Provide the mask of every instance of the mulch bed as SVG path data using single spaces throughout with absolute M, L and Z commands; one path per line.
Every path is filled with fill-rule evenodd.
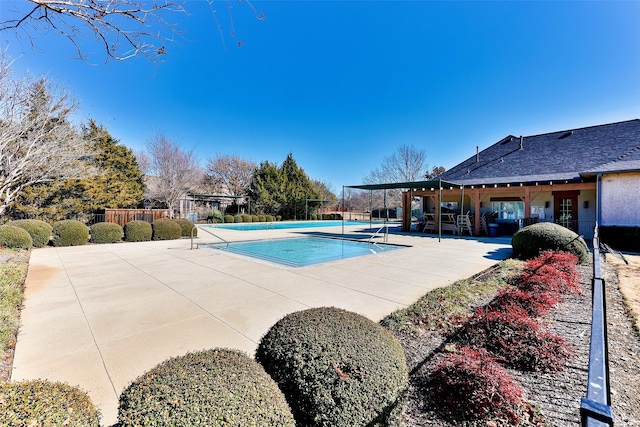
M 528 402 L 538 408 L 546 425 L 580 427 L 579 405 L 586 392 L 591 316 L 591 291 L 592 265 L 578 266 L 584 295 L 570 295 L 545 317 L 551 332 L 561 336 L 570 343 L 575 353 L 565 370 L 553 373 L 508 371 L 512 378 L 524 388 Z M 633 331 L 630 317 L 618 288 L 617 277 L 613 268 L 603 262 L 603 271 L 607 288 L 607 306 L 612 405 L 615 423 L 619 426 L 640 426 L 640 379 L 638 375 L 640 364 L 640 337 Z M 435 365 L 437 357 L 447 344 L 446 338 L 438 331 L 429 331 L 418 338 L 409 334 L 396 333 L 404 348 L 410 372 L 410 387 L 404 423 L 406 427 L 423 426 L 439 426 L 448 427 L 462 424 L 447 420 L 438 403 L 430 399 L 426 378 Z M 484 298 L 476 302 L 476 307 L 486 304 L 492 298 Z M 477 423 L 477 425 L 492 425 L 485 423 Z

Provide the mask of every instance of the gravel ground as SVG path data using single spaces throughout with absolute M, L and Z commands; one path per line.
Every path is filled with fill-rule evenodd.
M 575 352 L 566 369 L 561 372 L 551 373 L 521 372 L 510 370 L 510 374 L 525 390 L 527 400 L 538 408 L 545 423 L 550 426 L 580 427 L 579 406 L 580 400 L 586 393 L 591 311 L 591 289 L 592 269 L 591 265 L 579 267 L 582 280 L 583 295 L 570 296 L 545 317 L 551 331 L 561 336 L 571 344 Z M 632 327 L 632 320 L 618 288 L 618 281 L 614 268 L 603 262 L 603 271 L 606 281 L 610 369 L 611 373 L 612 407 L 616 426 L 640 426 L 640 379 L 637 374 L 640 363 L 640 338 Z M 398 336 L 405 349 L 411 375 L 408 405 L 404 420 L 407 427 L 422 426 L 451 426 L 456 425 L 445 420 L 438 410 L 438 404 L 429 399 L 426 377 L 435 364 L 436 355 L 448 344 L 439 332 L 431 332 L 417 339 L 407 335 Z M 487 299 L 477 301 L 477 307 L 487 303 Z

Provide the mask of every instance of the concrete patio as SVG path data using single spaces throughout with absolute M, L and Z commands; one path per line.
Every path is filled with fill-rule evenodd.
M 334 306 L 360 313 L 376 321 L 397 309 L 407 306 L 429 291 L 482 271 L 511 254 L 510 239 L 468 238 L 445 237 L 441 240 L 423 235 L 391 234 L 388 242 L 411 246 L 399 250 L 301 268 L 283 267 L 205 248 L 190 250 L 190 240 L 181 240 L 39 249 L 33 250 L 26 282 L 26 301 L 14 359 L 13 380 L 41 378 L 66 382 L 86 390 L 102 412 L 102 425 L 116 424 L 119 394 L 132 380 L 165 359 L 201 349 L 224 347 L 240 349 L 252 355 L 261 337 L 275 322 L 288 313 L 312 307 Z M 275 230 L 242 232 L 216 229 L 215 233 L 229 241 L 284 237 L 303 234 L 341 233 L 341 227 L 324 229 Z M 201 231 L 198 243 L 217 242 L 213 237 Z M 358 229 L 348 228 L 356 236 Z

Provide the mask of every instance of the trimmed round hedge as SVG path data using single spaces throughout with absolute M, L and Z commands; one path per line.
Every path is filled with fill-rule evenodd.
M 87 394 L 78 388 L 63 383 L 44 380 L 33 380 L 21 382 L 0 382 L 0 426 L 29 426 L 50 427 L 63 426 L 86 427 L 99 427 L 100 413 Z
M 119 224 L 106 222 L 100 222 L 102 223 L 97 223 L 90 226 L 90 242 L 99 244 L 106 243 L 112 243 L 121 242 L 123 235 L 123 228 Z
M 10 225 L 2 225 L 0 228 L 0 247 L 19 249 L 30 249 L 33 245 L 32 239 L 29 233 L 22 228 Z
M 178 224 L 181 228 L 181 237 L 191 237 L 191 232 L 194 226 L 194 223 L 190 221 L 183 219 L 174 219 L 173 221 Z M 197 228 L 195 228 L 193 236 L 197 238 L 197 232 L 198 232 Z
M 256 426 L 296 426 L 282 392 L 260 365 L 243 353 L 236 350 L 214 349 L 191 353 L 165 361 L 138 378 L 124 390 L 119 399 L 118 417 L 119 427 L 140 426 Z
M 298 426 L 393 426 L 400 425 L 405 402 L 404 395 L 408 385 L 408 371 L 403 350 L 399 342 L 384 328 L 363 316 L 336 308 L 325 307 L 306 310 L 289 314 L 275 324 L 260 341 L 256 354 L 256 359 L 278 384 L 288 400 Z
M 179 224 L 172 220 L 166 219 L 159 219 L 152 222 L 152 227 L 153 231 L 152 240 L 156 241 L 161 240 L 169 240 L 180 239 L 182 234 L 182 230 Z
M 523 259 L 528 259 L 536 257 L 542 252 L 546 250 L 563 251 L 574 254 L 578 259 L 581 264 L 589 261 L 589 250 L 583 238 L 574 232 L 558 224 L 547 222 L 541 222 L 522 228 L 513 235 L 512 240 L 513 256 Z
M 124 229 L 124 239 L 129 242 L 136 242 L 151 241 L 153 230 L 151 224 L 145 221 L 138 220 L 134 220 L 129 222 L 125 224 Z
M 85 245 L 89 240 L 89 228 L 83 223 L 77 220 L 63 220 L 55 223 L 52 228 L 53 237 L 52 242 L 53 246 L 59 247 Z
M 234 216 L 230 215 L 225 215 L 224 218 L 224 223 L 234 223 L 234 220 L 235 222 Z
M 49 243 L 52 232 L 52 226 L 43 221 L 32 219 L 24 219 L 10 222 L 9 225 L 21 228 L 28 232 L 32 238 L 33 246 L 37 248 L 44 247 Z

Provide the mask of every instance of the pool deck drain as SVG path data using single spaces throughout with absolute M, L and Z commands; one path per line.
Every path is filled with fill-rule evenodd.
M 26 283 L 26 301 L 14 359 L 13 380 L 44 378 L 79 385 L 102 410 L 102 426 L 116 424 L 119 393 L 135 378 L 167 358 L 207 348 L 226 347 L 240 349 L 252 356 L 260 339 L 275 322 L 288 313 L 312 307 L 333 306 L 357 312 L 377 321 L 393 311 L 411 304 L 428 291 L 476 274 L 510 255 L 510 239 L 437 238 L 420 235 L 391 234 L 388 243 L 412 246 L 405 249 L 300 268 L 288 268 L 205 249 L 189 250 L 190 242 L 185 240 L 36 249 L 32 252 Z M 230 240 L 249 240 L 313 234 L 302 230 L 275 230 L 238 233 L 218 230 L 221 237 Z M 200 243 L 215 243 L 214 238 L 201 232 Z M 339 233 L 337 228 L 327 232 Z

